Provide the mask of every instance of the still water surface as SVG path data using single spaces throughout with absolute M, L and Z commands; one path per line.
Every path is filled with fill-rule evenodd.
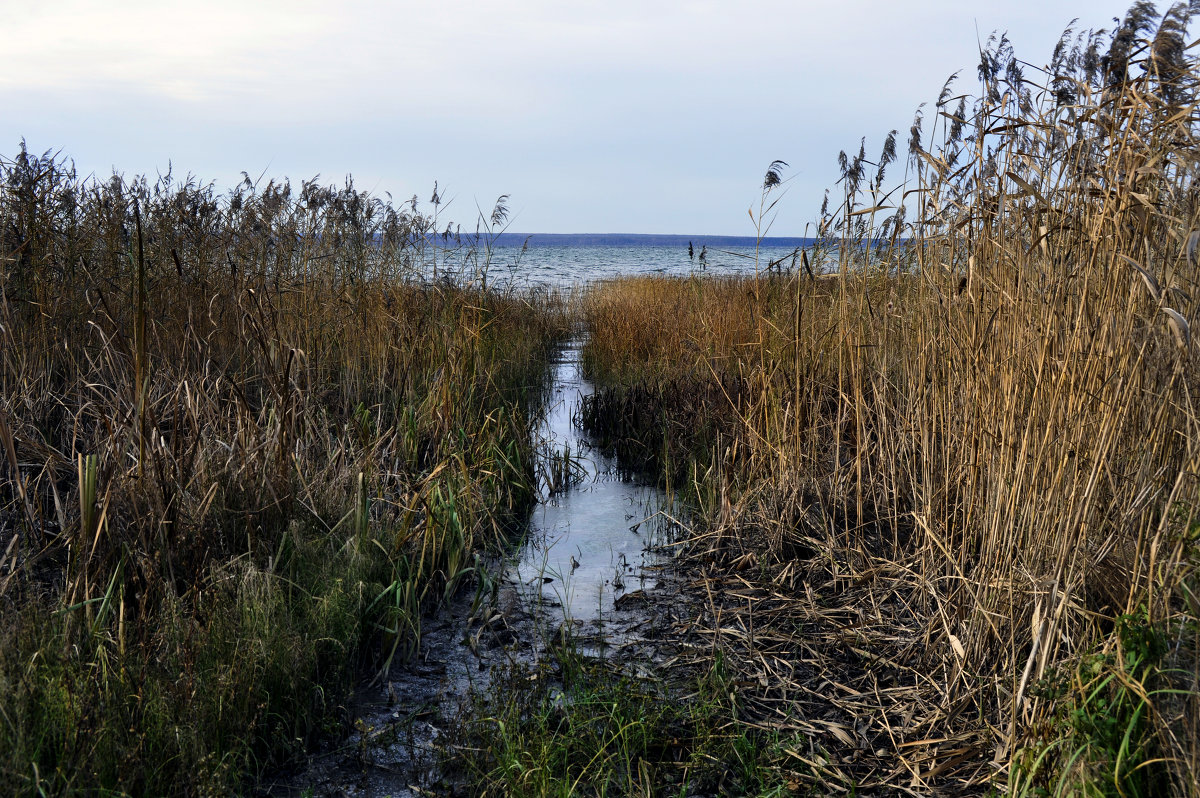
M 593 622 L 604 617 L 622 595 L 653 585 L 655 572 L 665 563 L 655 549 L 670 532 L 669 514 L 663 513 L 665 498 L 660 490 L 645 481 L 623 475 L 616 461 L 596 450 L 575 422 L 581 400 L 595 389 L 583 375 L 580 360 L 581 340 L 573 340 L 562 351 L 553 366 L 553 396 L 539 429 L 543 460 L 567 452 L 578 471 L 578 480 L 565 491 L 546 490 L 532 516 L 528 539 L 520 554 L 515 576 L 536 601 L 561 605 L 561 614 L 576 621 Z M 776 263 L 793 270 L 796 248 L 812 242 L 796 239 L 768 239 L 756 245 L 753 240 L 692 240 L 597 244 L 587 243 L 498 246 L 491 251 L 488 281 L 525 285 L 569 286 L 621 276 L 754 274 Z
M 650 550 L 661 539 L 666 522 L 660 511 L 664 501 L 662 491 L 645 481 L 622 475 L 615 459 L 598 452 L 575 422 L 581 400 L 593 392 L 593 385 L 583 377 L 580 360 L 581 341 L 572 341 L 561 351 L 554 365 L 553 397 L 539 429 L 544 459 L 567 452 L 575 467 L 574 485 L 562 491 L 543 490 L 543 496 L 530 521 L 530 529 L 516 568 L 518 581 L 526 587 L 526 594 L 543 603 L 562 605 L 562 614 L 575 621 L 591 621 L 606 615 L 620 595 L 643 588 L 650 574 L 645 570 L 661 563 L 661 556 Z

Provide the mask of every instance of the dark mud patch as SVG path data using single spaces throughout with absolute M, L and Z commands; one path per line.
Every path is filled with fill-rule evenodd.
M 509 561 L 489 563 L 487 573 L 476 573 L 475 589 L 464 587 L 453 600 L 423 621 L 419 651 L 411 662 L 394 664 L 385 677 L 360 684 L 347 708 L 353 732 L 310 756 L 302 766 L 264 781 L 259 792 L 274 796 L 400 796 L 464 794 L 472 778 L 460 747 L 462 730 L 487 714 L 488 695 L 497 691 L 514 693 L 514 678 L 540 689 L 559 690 L 564 656 L 616 663 L 633 678 L 653 679 L 657 668 L 670 659 L 655 642 L 676 634 L 682 619 L 680 595 L 668 568 L 670 557 L 660 545 L 671 539 L 678 526 L 660 509 L 664 498 L 653 486 L 630 478 L 614 461 L 594 449 L 577 424 L 579 402 L 594 391 L 580 371 L 580 342 L 572 342 L 555 362 L 551 398 L 540 424 L 543 496 L 532 516 L 526 540 Z
M 542 682 L 536 687 L 553 690 L 561 679 L 561 652 L 566 647 L 575 656 L 614 663 L 635 678 L 653 679 L 668 657 L 657 642 L 675 634 L 686 619 L 677 585 L 667 572 L 647 576 L 647 588 L 623 593 L 602 618 L 562 620 L 562 608 L 521 581 L 506 580 L 472 613 L 474 594 L 466 590 L 423 626 L 420 653 L 410 662 L 393 665 L 385 680 L 368 680 L 359 686 L 348 708 L 354 729 L 348 736 L 312 754 L 301 767 L 275 776 L 260 785 L 260 794 L 275 796 L 354 796 L 363 798 L 469 794 L 470 774 L 458 749 L 462 729 L 485 715 L 489 695 L 498 689 L 511 692 L 513 678 Z

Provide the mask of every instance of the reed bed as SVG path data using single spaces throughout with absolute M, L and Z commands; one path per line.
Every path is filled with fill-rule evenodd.
M 837 272 L 734 279 L 638 279 L 600 285 L 587 302 L 589 369 L 604 384 L 584 416 L 598 435 L 643 456 L 698 512 L 686 555 L 702 605 L 693 628 L 707 640 L 697 657 L 721 656 L 738 688 L 736 718 L 745 726 L 804 738 L 776 762 L 796 786 L 821 792 L 1196 795 L 1200 778 L 1196 544 L 1200 531 L 1200 366 L 1196 338 L 1198 264 L 1196 56 L 1184 37 L 1191 10 L 1181 3 L 1159 18 L 1148 3 L 1138 3 L 1113 32 L 1067 30 L 1044 71 L 1018 59 L 1005 38 L 992 38 L 981 54 L 978 93 L 956 93 L 953 77 L 910 130 L 907 159 L 897 157 L 894 131 L 877 158 L 842 156 L 844 199 L 822 210 L 823 245 L 840 257 Z M 766 208 L 779 181 L 774 165 L 763 186 Z M 889 192 L 888 169 L 904 169 L 903 184 Z
M 380 201 L 352 187 L 244 182 L 226 195 L 193 179 L 81 181 L 62 157 L 30 154 L 23 149 L 0 169 L 0 793 L 229 794 L 348 720 L 342 703 L 354 678 L 416 651 L 422 614 L 472 572 L 475 552 L 502 547 L 537 495 L 530 422 L 543 394 L 547 360 L 569 325 L 561 300 L 484 288 L 472 276 L 426 281 L 437 216 Z

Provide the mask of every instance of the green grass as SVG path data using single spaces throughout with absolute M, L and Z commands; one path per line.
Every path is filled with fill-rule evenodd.
M 521 796 L 616 795 L 685 796 L 700 793 L 766 796 L 790 794 L 789 783 L 796 786 L 780 763 L 788 746 L 806 748 L 804 741 L 752 731 L 735 723 L 736 694 L 719 658 L 691 678 L 665 677 L 659 680 L 631 677 L 610 663 L 582 657 L 569 645 L 556 651 L 553 660 L 538 667 L 517 666 L 505 673 L 479 701 L 454 745 L 456 766 L 469 774 L 472 794 Z
M 1150 624 L 1144 616 L 1125 615 L 1118 619 L 1115 637 L 1110 648 L 1082 656 L 1077 662 L 1065 664 L 1036 685 L 1031 694 L 1055 708 L 1054 714 L 1044 719 L 1033 741 L 1021 751 L 1014 765 L 1012 792 L 1019 795 L 1056 796 L 1149 796 L 1169 794 L 1173 787 L 1187 789 L 1187 785 L 1172 785 L 1172 767 L 1158 755 L 1163 746 L 1157 738 L 1155 715 L 1171 696 L 1187 696 L 1193 675 L 1165 670 L 1164 665 L 1170 642 L 1163 629 Z
M 0 517 L 5 534 L 0 563 L 0 788 L 5 794 L 228 794 L 346 724 L 345 696 L 356 678 L 415 652 L 422 617 L 469 575 L 474 552 L 504 549 L 535 499 L 532 422 L 544 390 L 548 358 L 568 329 L 564 305 L 555 297 L 484 289 L 472 271 L 429 282 L 422 275 L 431 221 L 412 207 L 393 207 L 352 188 L 242 184 L 225 197 L 194 181 L 79 182 L 66 161 L 22 152 L 0 166 Z
M 709 661 L 696 671 L 647 681 L 564 652 L 544 669 L 509 674 L 463 731 L 477 792 L 537 795 L 853 790 L 905 785 L 913 791 L 1074 795 L 1196 794 L 1200 761 L 1195 529 L 1200 499 L 1198 306 L 1200 213 L 1195 184 L 1200 68 L 1185 35 L 1192 11 L 1180 3 L 1161 16 L 1140 2 L 1111 33 L 1066 33 L 1043 72 L 1018 59 L 1004 37 L 984 43 L 974 90 L 951 85 L 913 121 L 906 158 L 890 133 L 878 158 L 842 154 L 838 202 L 821 210 L 819 258 L 838 273 L 765 274 L 736 279 L 626 279 L 593 287 L 580 309 L 590 334 L 583 361 L 601 389 L 583 413 L 589 428 L 633 470 L 650 469 L 693 511 L 682 565 L 706 595 L 693 632 L 707 634 Z M 548 354 L 576 322 L 561 299 L 487 288 L 487 256 L 427 281 L 426 264 L 452 265 L 430 246 L 437 218 L 345 188 L 245 182 L 224 196 L 193 180 L 81 182 L 63 159 L 21 151 L 0 173 L 0 792 L 19 794 L 192 794 L 233 792 L 347 721 L 341 706 L 352 675 L 412 654 L 423 614 L 476 571 L 476 552 L 503 550 L 537 494 L 530 412 L 543 398 Z M 770 165 L 755 223 L 766 230 L 779 187 L 779 163 Z M 570 482 L 568 458 L 541 478 Z

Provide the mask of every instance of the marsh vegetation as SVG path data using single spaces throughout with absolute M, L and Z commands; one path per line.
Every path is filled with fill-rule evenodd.
M 841 253 L 838 274 L 735 279 L 618 281 L 595 288 L 585 311 L 591 336 L 586 354 L 602 389 L 586 416 L 597 433 L 692 499 L 696 535 L 684 559 L 706 586 L 708 634 L 736 683 L 739 722 L 807 741 L 788 768 L 817 791 L 984 791 L 999 785 L 1016 794 L 1194 794 L 1198 783 L 1196 541 L 1200 529 L 1196 343 L 1197 203 L 1196 62 L 1183 36 L 1190 11 L 1180 4 L 1158 20 L 1149 4 L 1137 4 L 1113 34 L 1067 32 L 1044 73 L 1017 59 L 1007 40 L 994 38 L 982 54 L 977 94 L 958 93 L 953 78 L 910 130 L 907 160 L 897 160 L 894 131 L 878 159 L 842 156 L 844 200 L 826 208 L 820 230 Z M 886 193 L 884 169 L 906 170 L 902 187 Z
M 579 414 L 594 444 L 657 481 L 687 513 L 669 611 L 638 660 L 584 657 L 566 636 L 538 663 L 517 664 L 477 701 L 444 754 L 474 794 L 833 794 L 1196 795 L 1200 776 L 1200 632 L 1196 566 L 1200 533 L 1200 357 L 1196 340 L 1200 229 L 1197 59 L 1185 36 L 1191 8 L 1136 4 L 1113 32 L 1068 30 L 1044 70 L 1019 59 L 1003 36 L 986 43 L 972 91 L 951 79 L 906 135 L 888 134 L 879 158 L 844 153 L 838 198 L 822 209 L 819 245 L 794 269 L 736 277 L 625 278 L 592 285 L 580 301 L 486 288 L 468 272 L 432 283 L 419 268 L 435 220 L 346 189 L 246 183 L 225 196 L 192 181 L 78 182 L 61 159 L 22 154 L 5 166 L 0 204 L 0 443 L 4 468 L 0 504 L 0 788 L 13 793 L 206 793 L 234 791 L 348 721 L 342 700 L 354 676 L 412 654 L 423 614 L 476 578 L 474 552 L 508 552 L 538 492 L 532 433 L 552 354 L 576 325 L 588 331 L 582 363 L 597 388 Z M 780 190 L 781 165 L 771 164 L 756 217 L 763 224 Z
M 353 674 L 411 654 L 423 612 L 471 572 L 472 553 L 506 545 L 535 496 L 530 417 L 540 397 L 544 363 L 567 328 L 562 306 L 551 296 L 509 296 L 462 280 L 426 282 L 417 270 L 431 219 L 346 188 L 245 183 L 226 196 L 194 181 L 79 182 L 62 159 L 22 152 L 4 167 L 0 214 L 5 256 L 0 311 L 0 439 L 4 452 L 0 602 L 0 790 L 9 793 L 115 792 L 150 794 L 227 792 L 349 720 L 341 708 Z

